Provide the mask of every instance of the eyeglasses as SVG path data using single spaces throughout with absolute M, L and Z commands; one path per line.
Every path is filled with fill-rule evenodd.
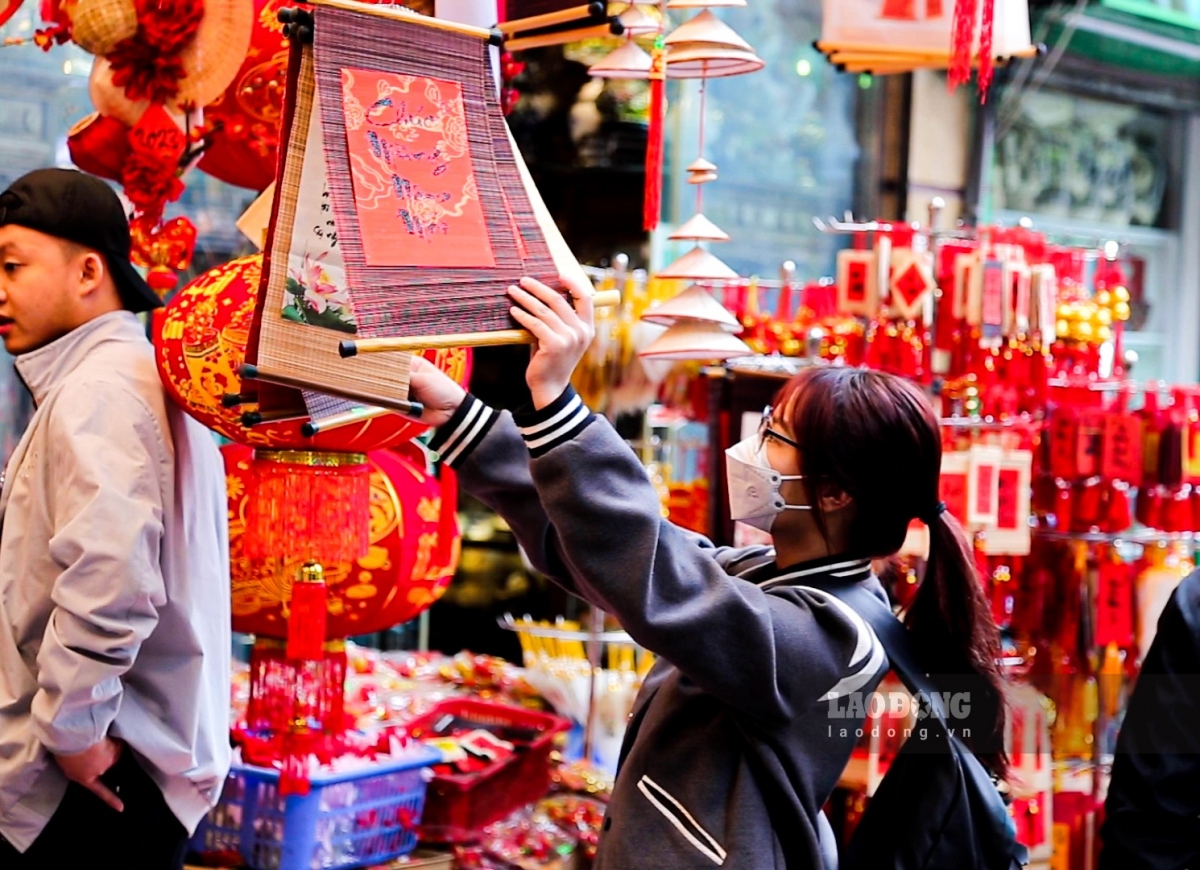
M 760 448 L 765 446 L 767 439 L 772 439 L 800 450 L 800 445 L 794 440 L 784 435 L 771 427 L 773 420 L 773 407 L 768 405 L 763 410 L 758 429 L 759 444 Z

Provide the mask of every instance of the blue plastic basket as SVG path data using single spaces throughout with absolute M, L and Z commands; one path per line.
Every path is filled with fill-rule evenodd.
M 425 802 L 426 780 L 421 769 L 440 761 L 440 753 L 427 747 L 415 747 L 405 759 L 338 774 L 312 777 L 309 795 L 280 798 L 278 791 L 279 771 L 244 765 L 233 765 L 220 801 L 200 825 L 190 844 L 193 851 L 203 854 L 239 854 L 250 870 L 337 870 L 384 862 L 411 852 L 417 844 L 415 828 Z

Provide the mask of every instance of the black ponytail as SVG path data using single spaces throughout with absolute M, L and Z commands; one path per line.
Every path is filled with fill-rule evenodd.
M 1008 766 L 1004 746 L 1005 706 L 999 662 L 1000 650 L 999 633 L 975 565 L 972 546 L 960 523 L 950 513 L 940 512 L 929 518 L 929 555 L 923 579 L 904 619 L 923 662 L 935 669 L 933 675 L 943 692 L 965 692 L 970 702 L 966 718 L 949 723 L 994 775 L 1002 776 Z

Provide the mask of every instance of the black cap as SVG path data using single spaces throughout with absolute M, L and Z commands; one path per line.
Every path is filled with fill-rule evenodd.
M 108 184 L 96 177 L 74 169 L 48 168 L 33 171 L 16 180 L 0 197 L 0 226 L 15 224 L 96 250 L 104 256 L 126 310 L 142 312 L 163 306 L 161 299 L 130 262 L 131 241 L 129 223 L 120 199 Z

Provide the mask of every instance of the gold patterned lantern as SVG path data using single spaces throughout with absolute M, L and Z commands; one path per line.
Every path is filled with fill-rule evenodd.
M 417 454 L 378 450 L 370 454 L 370 506 L 369 549 L 365 555 L 354 561 L 322 566 L 326 592 L 326 639 L 330 640 L 379 631 L 415 618 L 442 596 L 457 567 L 460 540 L 455 516 L 454 491 L 445 494 L 446 484 L 426 472 Z M 223 447 L 229 508 L 233 623 L 235 630 L 260 637 L 286 639 L 293 585 L 300 573 L 301 560 L 248 558 L 243 547 L 252 485 L 252 449 L 232 443 Z

